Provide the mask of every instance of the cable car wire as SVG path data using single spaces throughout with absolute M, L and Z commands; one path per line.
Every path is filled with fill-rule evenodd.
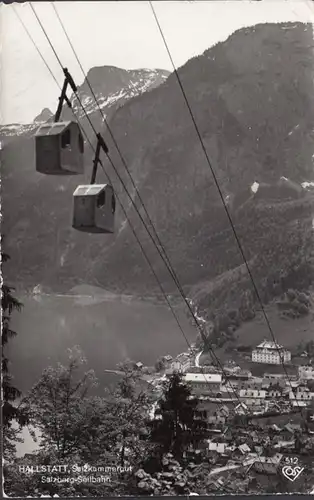
M 174 310 L 160 281 L 155 271 L 154 270 L 149 258 L 147 255 L 145 250 L 136 233 L 132 224 L 117 194 L 116 195 L 117 199 L 127 220 L 138 243 L 161 290 L 163 294 L 167 299 L 167 303 L 173 314 L 178 326 L 186 341 L 189 347 L 191 348 L 191 346 Z M 26 26 L 17 12 L 13 4 L 12 6 L 29 37 L 57 85 L 61 90 L 61 87 L 42 54 L 38 48 L 36 43 L 30 34 Z M 72 112 L 79 123 L 83 133 L 92 150 L 93 150 L 95 154 L 95 149 L 90 140 L 73 109 L 72 108 Z M 56 52 L 41 22 L 32 5 L 31 7 L 34 13 L 49 42 L 50 46 L 52 47 L 55 54 L 57 56 Z M 101 166 L 108 180 L 109 184 L 113 185 L 111 180 L 100 159 Z M 83 105 L 78 96 L 77 95 L 80 104 L 88 118 L 94 132 L 96 133 L 96 129 L 92 124 L 85 110 Z M 108 160 L 109 160 L 113 168 L 115 168 L 111 158 L 108 155 Z M 60 59 L 57 57 L 62 69 L 63 67 Z
M 134 235 L 137 240 L 148 263 L 157 281 L 160 285 L 161 291 L 163 288 L 151 264 L 139 239 L 133 226 L 128 218 L 127 214 L 118 196 L 117 197 L 118 201 L 124 213 L 126 218 L 129 223 Z M 48 69 L 50 73 L 53 77 L 59 88 L 61 88 L 45 60 L 31 36 L 29 36 L 39 54 L 43 60 Z M 80 123 L 79 119 L 76 115 L 73 109 L 71 108 L 73 114 L 76 118 L 84 134 L 92 149 L 95 151 L 84 129 Z M 175 317 L 175 314 L 169 301 L 167 296 L 163 291 L 163 294 L 172 312 Z M 101 161 L 100 162 L 101 166 L 104 171 L 109 182 L 112 185 L 110 178 L 103 165 Z M 181 326 L 179 323 L 179 327 L 183 335 L 186 340 L 189 347 L 190 345 L 188 340 L 185 335 L 183 329 L 182 331 Z M 27 33 L 28 33 L 26 26 L 22 23 Z M 233 390 L 238 400 L 240 401 L 238 397 L 236 392 Z M 203 373 L 205 380 L 206 380 L 205 374 Z M 19 16 L 17 17 L 21 20 Z M 228 390 L 229 397 L 230 394 Z M 262 465 L 263 467 L 263 463 L 261 461 Z M 201 371 L 203 372 L 203 368 Z
M 113 167 L 129 198 L 140 218 L 149 236 L 158 252 L 165 264 L 188 308 L 203 338 L 204 339 L 202 326 L 196 316 L 190 304 L 185 295 L 184 291 L 167 255 L 165 248 L 160 240 L 156 230 L 138 190 L 131 173 L 123 156 L 106 118 L 98 102 L 97 98 L 80 61 L 59 14 L 53 2 L 52 5 L 66 37 L 79 65 L 91 92 L 102 117 L 107 126 L 109 132 L 118 152 L 120 157 L 136 191 L 137 196 L 141 203 L 159 244 L 163 251 L 164 257 L 161 253 L 144 220 L 127 189 L 123 180 L 110 159 Z M 84 111 L 84 108 L 78 96 L 77 97 Z M 89 118 L 85 112 L 88 120 Z M 166 258 L 167 262 L 164 262 Z
M 48 42 L 55 56 L 59 63 L 63 70 L 63 68 L 60 59 L 58 56 L 58 55 L 45 30 L 32 4 L 32 2 L 29 3 L 29 4 L 40 26 L 45 35 Z
M 118 172 L 109 153 L 106 153 L 106 156 L 119 179 L 124 189 L 142 222 L 144 226 L 150 237 L 152 237 L 148 229 L 144 220 L 134 202 L 132 197 L 127 188 L 122 178 Z M 227 376 L 221 363 L 219 359 L 216 355 L 213 349 L 210 347 L 209 349 L 212 359 L 214 358 L 215 363 L 220 367 L 226 378 L 228 380 Z M 170 307 L 170 302 L 163 287 L 162 286 L 160 280 L 153 270 L 154 275 L 157 280 L 158 285 L 161 287 L 162 292 L 165 297 L 167 302 Z M 75 94 L 84 112 L 95 132 L 96 133 L 95 129 L 77 93 Z M 190 305 L 187 300 L 188 304 L 195 322 L 199 325 L 199 329 L 202 328 L 199 321 L 193 311 Z M 103 170 L 108 178 L 108 175 L 100 159 L 100 164 Z M 191 349 L 191 346 L 184 333 L 184 337 L 187 342 L 188 347 Z M 160 251 L 152 238 L 155 247 L 162 257 Z M 236 392 L 233 390 L 234 393 L 239 401 L 241 402 L 238 397 Z M 112 184 L 109 178 L 109 182 L 112 186 Z M 129 224 L 131 222 L 128 220 Z
M 67 39 L 88 84 L 99 110 L 105 121 L 106 121 L 97 99 L 78 57 L 73 45 L 71 42 L 60 17 L 57 12 L 54 6 L 53 6 Z M 160 252 L 145 223 L 123 181 L 123 180 L 117 171 L 113 162 L 108 153 L 106 154 L 114 170 L 123 186 L 140 218 L 144 226 L 152 240 L 162 259 L 164 260 L 163 256 Z M 170 273 L 174 278 L 176 284 L 193 317 L 193 318 L 196 323 L 202 336 L 202 327 L 199 322 L 184 294 L 183 290 L 178 279 L 173 275 L 174 271 L 168 268 Z M 227 382 L 229 382 L 224 369 L 214 351 L 210 346 L 209 351 L 213 360 L 214 357 L 216 363 L 221 369 L 225 376 Z M 95 129 L 83 105 L 80 100 L 79 96 L 76 94 L 78 100 L 95 133 L 96 133 Z M 121 158 L 125 164 L 127 170 L 136 190 L 136 187 L 129 171 L 115 140 L 114 141 Z M 240 403 L 241 403 L 236 392 L 230 383 L 233 392 Z M 149 219 L 149 216 L 142 200 L 142 204 Z M 104 171 L 105 170 L 101 162 L 100 163 Z M 201 370 L 204 376 L 205 376 L 204 370 Z M 167 263 L 164 261 L 167 267 L 168 267 Z M 189 349 L 191 347 L 188 342 Z M 111 136 L 114 138 L 111 131 Z M 151 221 L 152 226 L 154 230 L 154 227 Z M 171 267 L 171 264 L 169 260 L 168 261 Z M 229 390 L 228 393 L 230 397 Z M 155 230 L 156 235 L 158 236 Z M 166 255 L 165 249 L 164 251 Z
M 144 248 L 137 235 L 132 223 L 129 219 L 126 211 L 117 193 L 115 193 L 117 199 L 119 203 L 127 221 L 130 226 L 133 233 L 152 272 L 164 296 L 177 324 L 189 347 L 191 347 L 184 331 L 162 285 L 156 273 Z M 21 18 L 18 14 L 14 5 L 12 5 L 15 12 L 23 26 L 30 39 L 34 45 L 37 51 L 54 80 L 61 90 L 61 87 L 38 47 L 35 41 L 28 30 L 25 24 Z M 72 108 L 72 112 L 77 120 L 84 135 L 91 148 L 95 154 L 95 149 L 82 125 L 79 120 L 73 109 Z M 109 184 L 113 185 L 109 175 L 100 160 L 101 166 L 108 180 Z M 47 39 L 49 38 L 32 5 L 31 6 L 33 11 L 39 23 L 43 30 L 46 35 Z M 63 67 L 59 57 L 57 57 L 62 69 Z M 108 158 L 114 168 L 113 162 L 110 157 Z M 96 130 L 90 121 L 90 123 L 93 127 L 93 130 L 96 134 Z M 79 101 L 81 106 L 84 110 L 84 108 L 80 100 Z M 55 50 L 53 48 L 53 52 L 57 55 Z M 53 47 L 52 44 L 49 44 Z
M 173 314 L 175 314 L 171 304 L 160 282 L 158 277 L 155 272 L 145 251 L 139 239 L 133 226 L 128 218 L 127 214 L 118 196 L 117 197 L 118 201 L 125 215 L 125 216 L 129 223 L 134 235 L 137 240 L 148 263 L 156 279 L 159 284 L 160 288 L 163 292 L 163 294 Z M 100 159 L 101 166 L 110 184 L 112 185 L 110 178 L 103 165 Z M 190 345 L 183 331 L 179 323 L 179 327 L 182 332 L 187 343 L 190 348 Z M 240 399 L 239 399 L 237 394 L 232 387 L 232 389 L 238 400 L 241 403 Z M 80 124 L 79 119 L 75 114 L 72 109 L 73 114 L 77 119 Z M 111 161 L 113 167 L 115 167 L 110 157 L 107 158 Z M 94 149 L 89 140 L 85 132 L 88 141 L 93 149 Z M 205 373 L 201 370 L 204 376 L 206 381 Z M 222 370 L 226 377 L 226 375 L 222 366 Z M 263 467 L 264 464 L 261 462 Z M 228 382 L 228 378 L 226 381 Z M 228 393 L 230 395 L 229 390 Z
M 191 345 L 181 325 L 177 315 L 171 303 L 168 298 L 166 293 L 158 277 L 146 252 L 131 222 L 128 217 L 127 213 L 119 197 L 115 191 L 115 195 L 127 221 L 141 250 L 156 281 L 174 318 L 176 323 L 182 334 L 189 348 L 191 349 Z M 58 82 L 40 51 L 37 46 L 33 38 L 30 36 L 30 38 L 36 48 L 37 51 L 44 62 L 49 71 L 57 85 L 61 90 L 61 87 Z M 73 109 L 72 111 L 80 126 L 85 137 L 91 148 L 95 154 L 95 149 L 90 140 Z M 109 184 L 113 185 L 109 175 L 105 169 L 100 159 L 100 164 L 108 180 Z M 21 20 L 20 16 L 18 16 L 28 34 L 30 35 L 28 31 L 25 24 Z M 108 158 L 114 168 L 114 165 L 110 157 Z M 13 5 L 14 11 L 15 9 Z
M 260 304 L 262 313 L 274 343 L 278 351 L 280 360 L 285 372 L 286 377 L 290 385 L 293 395 L 295 393 L 284 363 L 282 360 L 281 349 L 276 341 L 274 333 L 267 314 L 249 265 L 245 255 L 245 253 L 240 240 L 238 236 L 231 216 L 227 206 L 216 175 L 200 132 L 190 105 L 185 91 L 176 67 L 173 60 L 170 50 L 153 5 L 151 1 L 148 2 L 150 6 L 160 34 L 172 65 L 175 74 L 183 96 L 194 126 L 208 165 L 210 169 L 224 208 L 242 257 L 259 303 Z M 298 401 L 297 403 L 299 408 Z M 297 398 L 295 398 L 296 402 Z
M 170 302 L 164 290 L 160 281 L 153 268 L 151 263 L 146 254 L 142 246 L 140 241 L 137 236 L 136 232 L 132 225 L 131 226 L 134 235 L 138 242 L 156 280 L 163 294 L 166 301 L 171 309 L 172 312 L 188 346 L 191 350 L 191 346 L 173 310 Z M 212 349 L 211 352 L 212 358 L 215 357 L 215 361 L 219 364 L 221 369 L 225 376 L 226 385 L 230 384 L 232 390 L 237 400 L 241 405 L 241 401 L 229 380 L 224 369 L 216 355 Z M 110 178 L 100 159 L 100 164 L 110 183 L 112 185 Z M 116 170 L 112 160 L 107 152 L 106 154 L 114 170 L 118 174 Z M 206 383 L 207 382 L 207 378 L 205 373 L 203 367 L 201 367 L 201 372 L 204 377 Z M 228 395 L 232 402 L 232 405 L 236 408 L 233 400 L 227 387 Z M 266 473 L 265 466 L 262 461 L 258 459 L 262 465 Z M 128 192 L 121 178 L 120 179 L 127 193 Z M 88 117 L 83 105 L 80 103 L 87 117 Z M 193 318 L 197 319 L 192 311 Z M 125 211 L 124 211 L 126 218 L 128 217 Z M 216 402 L 216 406 L 220 403 Z M 79 97 L 76 95 L 77 99 Z M 131 197 L 131 201 L 133 201 Z M 120 204 L 122 206 L 121 201 Z M 143 220 L 144 226 L 145 224 Z M 185 295 L 184 298 L 186 300 Z
M 52 77 L 59 88 L 61 91 L 61 86 L 57 80 L 51 69 L 43 56 L 36 43 L 29 31 L 27 27 L 19 14 L 13 2 L 11 5 L 15 13 L 23 27 L 26 33 L 32 42 L 37 52 L 41 58 Z
M 96 130 L 91 121 L 77 93 L 75 93 L 76 96 L 94 132 L 97 136 Z M 121 181 L 124 188 L 131 200 L 133 203 L 133 201 L 123 181 L 116 170 L 115 166 L 112 160 L 108 154 L 107 155 L 107 156 L 112 166 L 119 177 L 120 181 Z M 162 286 L 159 285 L 161 285 L 159 279 L 156 275 L 155 272 L 152 267 L 152 270 L 159 286 L 161 288 L 162 292 L 165 297 L 168 304 L 172 311 L 172 308 L 167 296 L 166 296 Z M 226 378 L 226 380 L 228 380 L 227 376 L 219 360 L 214 353 L 216 360 L 215 360 L 221 368 Z M 109 180 L 110 184 L 112 185 L 111 181 L 101 161 L 100 160 L 100 164 L 106 175 Z M 191 348 L 191 347 L 184 332 L 182 332 L 189 348 Z M 133 227 L 130 222 L 125 211 L 123 210 L 128 221 L 133 231 Z M 191 308 L 192 314 L 194 319 L 198 322 L 197 318 L 196 317 Z M 135 231 L 135 236 L 139 243 L 143 251 L 143 248 L 139 241 Z M 233 391 L 235 395 L 239 401 L 237 394 L 234 390 L 232 386 L 231 386 Z M 92 149 L 95 151 L 89 140 L 88 141 Z M 76 116 L 73 110 L 72 111 L 74 115 L 78 120 L 79 123 L 79 120 L 77 116 Z M 144 224 L 148 232 L 148 230 L 142 218 L 142 221 Z M 45 30 L 44 32 L 47 38 L 48 36 Z M 85 132 L 85 136 L 87 137 L 87 135 Z M 123 207 L 120 201 L 120 205 Z M 149 260 L 149 265 L 151 266 L 150 262 Z M 137 207 L 135 206 L 135 207 L 137 211 Z M 180 331 L 181 329 L 181 324 L 180 326 Z M 175 318 L 176 320 L 177 322 L 177 318 Z M 61 66 L 62 68 L 62 63 Z M 213 350 L 212 351 L 214 354 Z
M 121 159 L 136 191 L 138 198 L 141 203 L 159 244 L 163 250 L 164 256 L 162 255 L 140 213 L 126 187 L 121 177 L 117 171 L 108 153 L 107 156 L 110 162 L 125 190 L 130 200 L 138 214 L 146 230 L 158 252 L 165 264 L 177 287 L 181 296 L 186 304 L 199 331 L 204 341 L 203 328 L 195 314 L 190 304 L 185 295 L 184 291 L 168 257 L 165 249 L 160 240 L 156 230 L 138 190 L 128 167 L 115 138 L 103 112 L 98 102 L 98 100 L 80 61 L 76 51 L 72 43 L 60 16 L 54 4 L 51 2 L 52 5 L 64 33 L 76 59 L 79 66 L 85 78 L 87 84 L 93 96 L 103 120 L 106 124 L 109 132 Z M 219 366 L 227 379 L 224 369 L 214 350 L 209 345 L 208 347 L 209 352 L 215 364 Z M 237 395 L 237 392 L 233 391 Z
M 15 13 L 23 27 L 26 33 L 30 39 L 34 46 L 37 52 L 44 63 L 49 72 L 56 84 L 60 91 L 62 90 L 62 87 L 53 73 L 50 67 L 46 61 L 44 57 L 30 33 L 27 27 L 18 13 L 16 8 L 13 3 L 12 5 L 11 5 Z M 80 127 L 86 140 L 89 144 L 89 145 L 93 150 L 93 146 L 83 126 L 80 123 Z M 77 116 L 75 114 L 73 110 L 71 111 L 74 115 L 77 120 Z
M 135 190 L 137 196 L 144 210 L 146 216 L 152 228 L 157 241 L 160 246 L 161 250 L 163 251 L 164 257 L 167 261 L 170 268 L 172 268 L 171 263 L 168 257 L 164 247 L 157 233 L 153 223 L 150 217 L 140 194 L 137 187 L 132 175 L 129 169 L 126 161 L 120 149 L 107 119 L 101 107 L 100 106 L 97 98 L 91 84 L 90 83 L 86 73 L 82 65 L 75 49 L 68 34 L 61 18 L 54 3 L 50 2 L 53 8 L 58 19 L 62 29 L 73 52 L 79 66 L 85 78 L 87 84 L 98 108 L 102 118 L 102 121 L 105 123 L 111 138 L 119 155 L 125 169 L 128 175 Z M 177 276 L 173 273 L 174 280 L 177 280 Z

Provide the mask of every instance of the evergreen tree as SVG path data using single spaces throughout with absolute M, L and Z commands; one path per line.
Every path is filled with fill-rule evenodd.
M 18 434 L 18 430 L 12 427 L 12 423 L 17 422 L 21 427 L 27 423 L 26 414 L 14 404 L 17 399 L 21 397 L 21 392 L 12 384 L 13 378 L 9 370 L 9 361 L 6 355 L 5 349 L 10 338 L 16 336 L 16 332 L 10 328 L 10 324 L 11 316 L 14 311 L 21 311 L 22 305 L 11 293 L 15 290 L 2 282 L 2 294 L 1 298 L 2 314 L 2 384 L 3 398 L 2 413 L 3 435 L 3 442 L 5 458 L 10 459 L 15 451 L 15 443 L 19 441 Z M 2 260 L 3 264 L 11 258 L 5 253 L 1 251 Z
M 49 367 L 45 369 L 40 379 L 23 400 L 23 405 L 27 410 L 32 426 L 40 432 L 40 446 L 44 449 L 53 449 L 59 460 L 78 454 L 86 454 L 90 455 L 95 452 L 95 442 L 99 436 L 100 426 L 103 416 L 107 414 L 107 406 L 101 398 L 89 397 L 89 393 L 96 384 L 96 378 L 92 369 L 82 374 L 82 366 L 87 362 L 78 345 L 74 348 L 68 350 L 68 362 L 66 367 L 59 363 L 56 367 Z
M 185 451 L 191 446 L 196 447 L 204 438 L 206 434 L 206 422 L 197 416 L 198 399 L 192 397 L 189 387 L 182 382 L 182 378 L 180 374 L 174 373 L 166 384 L 164 394 L 159 403 L 156 412 L 156 418 L 152 423 L 151 439 L 158 447 L 160 458 L 168 453 L 172 453 L 175 459 L 179 461 L 182 460 Z
M 157 372 L 159 372 L 165 369 L 165 362 L 163 358 L 161 357 L 159 358 L 158 359 L 155 364 L 155 368 Z

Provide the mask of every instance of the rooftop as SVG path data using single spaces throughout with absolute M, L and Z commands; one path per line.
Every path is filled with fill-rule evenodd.
M 186 373 L 184 377 L 184 381 L 187 382 L 200 382 L 205 383 L 203 382 L 212 383 L 221 383 L 223 377 L 219 374 L 214 374 L 194 373 Z
M 282 346 L 277 343 L 270 341 L 265 340 L 259 344 L 256 348 L 259 349 L 273 349 L 277 350 L 279 349 L 283 349 L 283 346 Z
M 76 189 L 73 194 L 73 196 L 93 195 L 97 195 L 103 191 L 103 189 L 108 185 L 106 184 L 91 184 L 89 185 L 79 185 Z
M 35 135 L 37 136 L 58 135 L 63 132 L 68 128 L 71 123 L 70 121 L 65 121 L 67 122 L 52 122 L 46 123 L 40 126 L 37 131 Z

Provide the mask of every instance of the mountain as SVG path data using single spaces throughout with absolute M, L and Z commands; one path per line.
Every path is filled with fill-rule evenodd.
M 50 109 L 46 108 L 44 108 L 40 114 L 33 120 L 34 124 L 36 125 L 39 123 L 45 123 L 52 120 L 54 116 Z
M 313 182 L 313 149 L 314 115 L 312 26 L 300 23 L 264 24 L 238 30 L 227 39 L 187 62 L 178 72 L 240 241 L 264 301 L 287 286 L 308 287 L 313 277 L 313 191 L 304 187 Z M 112 130 L 169 257 L 188 294 L 196 297 L 201 311 L 237 305 L 253 290 L 238 247 L 175 75 L 171 74 L 161 85 L 127 100 L 108 114 Z M 30 287 L 39 284 L 54 289 L 68 289 L 83 282 L 117 291 L 145 294 L 159 290 L 121 210 L 117 210 L 115 235 L 109 236 L 80 234 L 71 229 L 72 192 L 81 180 L 45 177 L 35 173 L 32 138 L 18 137 L 4 147 L 3 206 L 7 250 L 12 256 L 11 279 Z M 173 294 L 175 287 L 143 228 L 111 167 L 105 162 L 117 192 L 166 290 Z M 117 152 L 104 128 L 112 159 L 138 205 L 136 195 Z M 106 79 L 100 69 L 90 74 L 96 93 Z M 88 103 L 88 90 L 84 84 L 79 90 Z M 90 116 L 100 124 L 99 114 L 91 107 Z M 86 149 L 86 166 L 91 165 L 92 153 Z M 110 93 L 114 88 L 109 77 L 105 87 Z M 121 72 L 121 87 L 125 83 Z
M 168 71 L 159 69 L 148 69 L 126 70 L 110 66 L 105 66 L 101 67 L 94 67 L 87 74 L 87 78 L 93 90 L 101 109 L 108 120 L 117 108 L 121 106 L 131 98 L 153 89 L 162 84 L 166 80 L 170 73 Z M 65 104 L 62 112 L 61 119 L 66 120 L 74 120 L 73 111 L 90 137 L 92 137 L 92 132 L 84 111 L 79 103 L 82 103 L 93 124 L 97 130 L 101 128 L 102 120 L 97 105 L 85 78 L 82 84 L 78 89 L 79 101 L 73 93 L 70 97 L 72 112 Z M 32 124 L 21 125 L 17 124 L 13 124 L 0 127 L 0 138 L 5 145 L 10 138 L 15 138 L 18 136 L 28 137 L 37 129 L 38 124 L 53 120 L 53 113 L 50 109 L 46 108 L 34 119 Z

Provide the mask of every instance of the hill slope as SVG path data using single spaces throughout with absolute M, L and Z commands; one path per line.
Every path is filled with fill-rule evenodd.
M 312 277 L 312 226 L 313 198 L 310 192 L 300 187 L 301 183 L 313 181 L 313 145 L 314 113 L 312 27 L 299 23 L 260 25 L 240 30 L 179 69 L 179 73 L 202 137 L 247 256 L 260 286 L 264 280 L 275 281 L 283 269 L 287 285 L 300 279 L 303 287 Z M 182 283 L 192 291 L 205 282 L 204 290 L 228 272 L 228 281 L 223 280 L 220 302 L 228 296 L 231 304 L 236 298 L 238 286 L 244 290 L 251 286 L 246 276 L 239 281 L 238 270 L 243 262 L 175 76 L 171 74 L 163 85 L 128 101 L 113 114 L 111 120 L 112 129 L 163 243 Z M 70 228 L 71 196 L 78 181 L 71 179 L 48 179 L 35 173 L 31 141 L 20 139 L 4 151 L 4 229 L 15 270 L 10 275 L 31 286 L 40 283 L 54 289 L 66 289 L 83 282 L 110 289 L 146 293 L 157 288 L 129 227 L 118 209 L 115 235 L 102 237 L 77 234 Z M 115 177 L 110 170 L 116 188 L 165 286 L 172 291 L 173 284 Z M 108 140 L 111 156 L 129 187 L 130 182 L 112 144 Z M 251 189 L 253 182 L 262 185 L 255 195 Z M 87 150 L 85 164 L 90 164 L 93 155 Z M 207 291 L 202 300 L 209 306 Z

